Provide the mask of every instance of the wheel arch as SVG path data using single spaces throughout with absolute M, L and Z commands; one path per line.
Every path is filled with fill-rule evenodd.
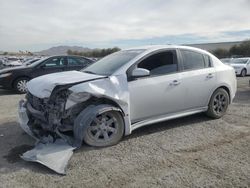
M 224 85 L 223 85 L 216 87 L 216 90 L 215 88 L 210 96 L 209 101 L 210 101 L 211 98 L 215 91 L 221 88 L 222 89 L 223 89 L 228 93 L 230 105 L 231 103 L 231 92 L 228 86 Z M 207 103 L 209 104 L 209 102 Z
M 244 69 L 246 72 L 246 76 L 248 73 L 247 68 L 245 66 L 241 71 L 241 73 Z
M 14 88 L 14 85 L 17 80 L 22 78 L 26 78 L 30 80 L 31 78 L 31 77 L 23 75 L 24 76 L 19 76 L 14 79 L 13 80 L 11 84 L 11 87 Z
M 121 117 L 123 117 L 122 113 L 120 108 L 114 106 L 109 104 L 96 103 L 92 103 L 94 104 L 89 105 L 80 112 L 82 113 L 78 114 L 78 115 L 74 122 L 73 130 L 74 138 L 74 146 L 78 148 L 80 148 L 82 144 L 83 140 L 84 127 L 92 122 L 93 119 L 91 117 L 95 116 L 98 114 L 112 110 L 120 113 L 121 115 Z M 125 126 L 126 126 L 124 118 L 122 118 L 124 125 L 123 136 L 125 135 Z

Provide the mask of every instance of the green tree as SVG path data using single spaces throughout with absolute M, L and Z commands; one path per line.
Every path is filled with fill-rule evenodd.
M 73 55 L 72 52 L 73 54 L 72 50 L 68 49 L 67 52 L 68 55 Z
M 95 49 L 88 51 L 83 52 L 77 51 L 68 50 L 67 53 L 69 55 L 79 55 L 89 57 L 101 58 L 112 53 L 122 50 L 120 48 L 116 47 L 113 48 Z
M 217 49 L 212 52 L 216 57 L 220 58 L 224 58 L 229 57 L 229 51 L 225 49 L 219 48 Z

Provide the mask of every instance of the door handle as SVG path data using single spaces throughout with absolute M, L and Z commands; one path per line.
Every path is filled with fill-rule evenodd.
M 180 84 L 180 81 L 176 80 L 174 80 L 174 81 L 169 84 L 175 86 L 176 86 Z
M 211 73 L 210 72 L 207 76 L 207 78 L 213 78 L 215 76 Z

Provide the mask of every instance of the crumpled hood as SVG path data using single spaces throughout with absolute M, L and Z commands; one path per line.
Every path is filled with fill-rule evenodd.
M 50 74 L 38 77 L 33 79 L 27 83 L 27 87 L 29 92 L 33 95 L 40 98 L 48 98 L 55 87 L 59 85 L 64 85 L 82 82 L 90 80 L 92 80 L 100 78 L 104 78 L 105 76 L 90 74 L 85 73 L 77 71 L 66 71 L 68 72 L 63 72 Z

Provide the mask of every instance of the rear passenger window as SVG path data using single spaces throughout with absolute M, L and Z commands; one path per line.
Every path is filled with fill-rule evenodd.
M 210 66 L 210 60 L 208 56 L 206 55 L 200 54 L 200 53 L 187 50 L 181 50 L 182 57 L 183 61 L 183 69 L 186 70 L 199 69 L 206 68 Z
M 86 59 L 82 58 L 74 57 L 68 57 L 68 65 L 71 66 L 85 66 L 89 63 Z
M 175 51 L 166 51 L 168 52 L 163 52 L 156 54 L 152 55 L 144 60 L 138 64 L 138 68 L 142 68 L 146 69 L 150 71 L 150 75 L 162 75 L 177 72 L 177 60 Z
M 64 57 L 54 57 L 56 58 L 51 58 L 45 61 L 45 63 L 43 65 L 46 67 L 60 67 L 65 65 L 65 61 Z

